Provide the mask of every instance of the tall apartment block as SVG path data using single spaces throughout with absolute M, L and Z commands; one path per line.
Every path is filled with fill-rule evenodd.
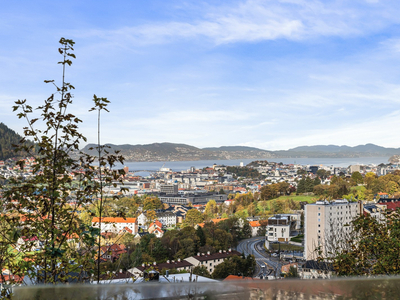
M 340 237 L 350 233 L 352 229 L 351 222 L 354 218 L 358 217 L 362 211 L 362 202 L 350 202 L 344 199 L 343 200 L 323 201 L 318 201 L 315 203 L 306 205 L 305 208 L 304 219 L 305 231 L 304 258 L 307 260 L 315 260 L 318 256 L 316 251 L 317 247 L 322 252 L 322 256 L 326 258 L 329 251 L 330 243 L 336 238 L 340 238 Z

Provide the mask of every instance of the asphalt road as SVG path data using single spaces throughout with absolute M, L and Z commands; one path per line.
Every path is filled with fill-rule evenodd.
M 255 274 L 257 277 L 262 274 L 264 278 L 270 275 L 274 276 L 275 272 L 277 276 L 279 276 L 282 265 L 277 258 L 273 258 L 268 255 L 265 251 L 264 246 L 263 248 L 265 237 L 261 236 L 262 237 L 255 237 L 248 239 L 240 241 L 237 247 L 237 251 L 243 253 L 247 256 L 248 255 L 254 255 L 257 265 Z

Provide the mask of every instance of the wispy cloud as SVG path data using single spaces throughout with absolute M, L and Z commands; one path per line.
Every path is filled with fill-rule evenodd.
M 168 21 L 145 24 L 137 26 L 126 26 L 113 30 L 90 30 L 83 33 L 75 33 L 79 36 L 90 37 L 94 36 L 118 45 L 147 45 L 165 43 L 170 43 L 178 39 L 205 38 L 215 44 L 222 44 L 238 42 L 251 42 L 280 39 L 296 40 L 322 36 L 338 36 L 345 37 L 364 34 L 394 23 L 400 23 L 393 8 L 392 13 L 386 9 L 400 6 L 394 1 L 387 1 L 383 4 L 376 1 L 354 1 L 348 2 L 336 1 L 298 0 L 283 0 L 279 1 L 265 0 L 246 0 L 235 6 L 222 6 L 204 9 L 202 18 L 196 18 L 192 21 Z

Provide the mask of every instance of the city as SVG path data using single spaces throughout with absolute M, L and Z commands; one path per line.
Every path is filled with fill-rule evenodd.
M 324 299 L 399 299 L 400 251 L 400 147 L 396 129 L 399 125 L 400 69 L 399 0 L 324 1 L 320 0 L 227 0 L 67 1 L 4 1 L 0 13 L 0 68 L 0 299 L 97 299 L 249 299 L 253 300 Z

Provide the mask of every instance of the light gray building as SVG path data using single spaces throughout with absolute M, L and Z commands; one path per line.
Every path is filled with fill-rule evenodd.
M 309 260 L 316 259 L 317 254 L 316 249 L 322 251 L 318 254 L 324 257 L 327 256 L 331 247 L 340 247 L 340 241 L 345 239 L 352 232 L 351 221 L 355 218 L 359 216 L 362 211 L 362 202 L 350 202 L 344 199 L 330 201 L 325 200 L 306 205 L 304 217 L 305 217 L 305 234 L 304 259 Z

